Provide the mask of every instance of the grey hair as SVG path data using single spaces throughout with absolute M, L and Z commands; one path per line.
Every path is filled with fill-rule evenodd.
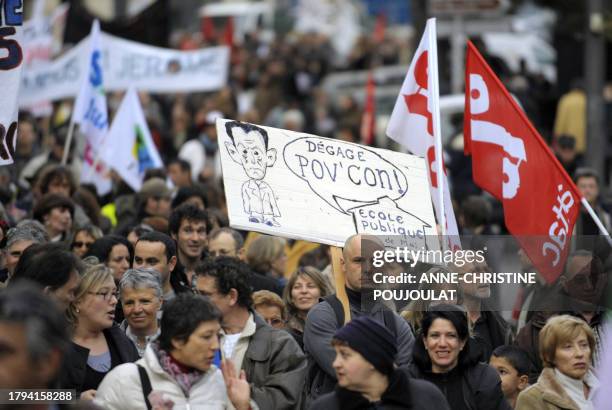
M 154 289 L 158 298 L 162 297 L 161 275 L 157 270 L 148 268 L 140 268 L 138 269 L 128 269 L 124 274 L 119 283 L 120 296 L 122 296 L 124 289 L 148 289 L 146 288 Z
M 30 219 L 26 219 L 18 223 L 16 227 L 11 229 L 7 234 L 7 238 L 6 249 L 18 242 L 25 241 L 31 241 L 38 244 L 48 243 L 49 239 L 48 235 L 44 226 L 38 221 Z

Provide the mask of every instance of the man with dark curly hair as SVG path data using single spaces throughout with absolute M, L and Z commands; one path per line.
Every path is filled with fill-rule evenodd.
M 233 363 L 238 374 L 243 369 L 251 386 L 252 398 L 261 409 L 290 409 L 299 408 L 302 389 L 307 369 L 306 359 L 298 344 L 287 332 L 271 327 L 258 315 L 252 309 L 251 289 L 248 280 L 249 271 L 247 266 L 234 258 L 226 257 L 219 257 L 213 260 L 208 260 L 197 266 L 192 284 L 196 292 L 209 298 L 222 313 L 222 330 L 221 349 L 222 355 Z

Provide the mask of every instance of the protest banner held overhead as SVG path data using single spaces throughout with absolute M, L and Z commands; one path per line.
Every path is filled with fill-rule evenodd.
M 13 164 L 16 145 L 18 112 L 17 100 L 20 90 L 20 82 L 23 58 L 23 51 L 21 40 L 23 19 L 21 1 L 15 1 L 5 0 L 0 8 L 0 84 L 2 84 L 2 91 L 0 95 L 0 165 Z
M 233 227 L 293 238 L 340 246 L 350 234 L 363 233 L 394 236 L 392 245 L 415 247 L 438 248 L 434 216 L 429 194 L 424 160 L 419 157 L 306 134 L 223 119 L 217 119 L 217 128 L 230 223 Z
M 150 46 L 101 33 L 102 44 L 101 55 L 101 65 L 105 73 L 105 87 L 106 91 L 124 90 L 132 86 L 140 90 L 157 93 L 205 91 L 219 90 L 226 84 L 229 64 L 229 48 L 224 46 L 207 48 L 193 51 L 181 51 Z M 20 106 L 27 106 L 45 100 L 56 100 L 77 95 L 79 87 L 86 73 L 83 69 L 83 61 L 88 60 L 89 35 L 62 56 L 42 67 L 34 67 L 24 70 L 19 101 Z

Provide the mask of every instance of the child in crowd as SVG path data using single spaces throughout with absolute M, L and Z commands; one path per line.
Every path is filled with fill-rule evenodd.
M 520 392 L 529 387 L 528 378 L 530 362 L 527 353 L 519 347 L 507 345 L 503 345 L 496 348 L 493 352 L 489 364 L 497 370 L 502 380 L 502 391 L 512 407 L 515 408 L 517 398 Z

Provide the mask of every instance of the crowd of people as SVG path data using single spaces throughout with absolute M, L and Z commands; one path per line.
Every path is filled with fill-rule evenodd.
M 598 235 L 598 228 L 587 214 L 582 212 L 576 225 L 577 245 L 559 279 L 551 284 L 541 280 L 520 290 L 512 318 L 501 314 L 491 303 L 496 288 L 466 282 L 453 287 L 458 298 L 446 303 L 414 303 L 403 306 L 363 303 L 370 265 L 364 243 L 373 239 L 359 235 L 348 237 L 335 272 L 328 246 L 230 229 L 222 180 L 215 120 L 222 117 L 358 142 L 362 110 L 351 95 L 330 96 L 319 86 L 327 74 L 333 71 L 329 41 L 316 33 L 264 43 L 254 33 L 233 48 L 229 85 L 216 93 L 180 95 L 139 95 L 150 127 L 166 167 L 147 170 L 141 189 L 136 193 L 112 171 L 113 193 L 100 197 L 93 186 L 77 183 L 80 171 L 79 147 L 65 148 L 71 101 L 56 102 L 51 116 L 39 118 L 21 111 L 14 165 L 0 168 L 0 389 L 71 389 L 80 399 L 73 408 L 101 409 L 426 409 L 488 410 L 593 409 L 600 387 L 594 370 L 605 346 L 608 251 L 602 251 L 585 235 Z M 449 170 L 461 233 L 478 236 L 505 232 L 499 204 L 478 190 L 471 180 L 469 160 L 449 153 Z M 584 142 L 560 129 L 552 142 L 555 153 L 608 229 L 612 221 L 600 196 L 601 177 L 583 164 Z M 386 37 L 376 40 L 363 38 L 349 57 L 348 68 L 357 69 L 396 63 L 400 45 Z M 422 272 L 485 272 L 486 263 L 451 267 L 427 266 Z M 120 93 L 108 94 L 111 114 L 117 109 Z M 521 254 L 522 271 L 537 271 L 525 254 Z M 195 47 L 191 38 L 184 38 L 176 45 L 185 49 Z M 68 165 L 60 165 L 65 149 L 70 149 Z

